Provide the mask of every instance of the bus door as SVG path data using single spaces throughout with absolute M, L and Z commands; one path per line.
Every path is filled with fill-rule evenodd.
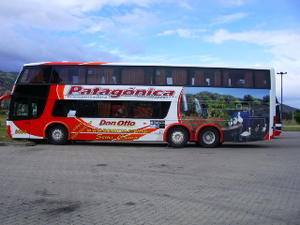
M 10 121 L 14 122 L 15 125 L 13 131 L 12 129 L 12 134 L 14 138 L 30 138 L 30 134 L 29 133 L 31 128 L 30 123 L 30 119 L 32 114 L 31 110 L 32 112 L 31 102 L 29 97 L 25 97 L 13 96 L 12 101 L 11 99 L 9 118 Z

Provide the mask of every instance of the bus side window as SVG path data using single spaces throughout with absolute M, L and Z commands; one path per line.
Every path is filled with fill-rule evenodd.
M 179 68 L 181 69 L 173 69 L 172 72 L 173 84 L 176 85 L 186 85 L 187 83 L 187 69 Z
M 166 85 L 166 70 L 161 68 L 157 68 L 155 71 L 155 84 L 158 85 Z
M 54 117 L 77 117 L 100 118 L 139 118 L 150 119 L 152 118 L 161 119 L 165 118 L 169 110 L 170 106 L 170 102 L 150 102 L 128 101 L 99 101 L 77 100 L 57 100 L 54 106 L 53 113 L 52 113 Z M 19 106 L 20 110 L 14 110 L 19 112 L 20 116 L 24 116 L 26 111 L 28 115 L 28 106 L 23 104 Z M 37 109 L 37 114 L 39 114 L 39 109 L 37 105 L 36 111 Z
M 117 72 L 114 68 L 107 68 L 91 67 L 93 68 L 89 68 L 87 72 L 87 84 L 116 84 L 118 83 L 118 79 Z
M 255 71 L 255 88 L 261 88 L 270 89 L 270 76 L 269 71 Z
M 155 72 L 154 68 L 149 68 L 145 67 L 144 69 L 145 73 L 145 79 L 144 84 L 147 85 L 154 85 L 154 70 Z
M 111 118 L 128 118 L 128 111 L 129 107 L 128 106 L 128 102 L 111 102 Z
M 224 70 L 223 73 L 223 77 L 224 85 L 225 87 L 244 88 L 253 88 L 253 73 L 252 71 L 236 70 Z
M 208 72 L 204 73 L 204 86 L 214 86 L 214 75 L 211 73 L 206 73 Z
M 72 84 L 85 84 L 86 82 L 86 70 L 83 68 L 75 68 L 71 70 L 69 70 L 70 75 L 72 78 Z
M 53 68 L 52 78 L 52 82 L 55 83 L 59 84 L 62 83 L 71 83 L 71 78 L 70 80 L 69 72 L 67 67 L 60 67 L 58 66 Z
M 141 103 L 139 102 L 134 105 L 131 104 L 131 105 L 133 109 L 133 118 L 152 118 L 153 114 L 153 104 L 151 103 Z
M 121 83 L 124 84 L 144 84 L 145 80 L 145 77 L 144 68 L 132 67 L 134 68 L 123 68 L 121 74 Z
M 187 83 L 187 69 L 181 68 L 157 68 L 155 72 L 155 84 L 158 85 L 186 85 Z
M 221 86 L 221 71 L 218 69 L 198 69 L 190 71 L 189 81 L 189 85 L 196 86 L 212 87 L 217 86 Z
M 195 86 L 203 86 L 204 82 L 203 81 L 204 77 L 204 73 L 202 69 L 201 71 L 200 69 L 198 70 L 194 70 L 190 71 L 190 85 Z
M 98 103 L 98 109 L 99 117 L 102 118 L 109 118 L 111 113 L 111 102 L 109 101 L 101 101 L 99 102 Z

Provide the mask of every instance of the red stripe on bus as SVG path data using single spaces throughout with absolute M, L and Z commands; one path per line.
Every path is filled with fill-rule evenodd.
M 58 99 L 64 99 L 64 91 L 65 85 L 57 85 L 56 90 L 57 95 Z
M 13 96 L 11 95 L 5 95 L 0 97 L 0 101 L 11 98 Z
M 89 63 L 83 63 L 83 65 L 98 65 L 109 64 L 106 62 L 93 62 Z

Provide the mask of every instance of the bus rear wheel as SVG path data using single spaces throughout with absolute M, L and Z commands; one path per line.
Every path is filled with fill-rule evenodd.
M 219 131 L 215 128 L 211 127 L 207 127 L 200 131 L 199 138 L 199 145 L 203 147 L 210 148 L 214 148 L 220 145 L 220 135 Z
M 66 128 L 62 125 L 54 125 L 49 128 L 48 127 L 47 134 L 48 141 L 50 144 L 61 145 L 66 144 L 68 140 L 68 132 Z
M 178 148 L 183 147 L 187 144 L 188 140 L 188 133 L 186 129 L 182 127 L 173 127 L 175 128 L 171 128 L 171 129 L 168 133 L 168 145 L 171 147 L 176 147 Z

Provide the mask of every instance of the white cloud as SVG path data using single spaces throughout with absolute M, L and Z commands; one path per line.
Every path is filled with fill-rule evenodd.
M 106 51 L 101 51 L 93 47 L 94 43 L 91 43 L 87 46 L 74 37 L 70 37 L 66 38 L 62 37 L 58 38 L 46 37 L 42 35 L 37 35 L 31 38 L 27 38 L 12 30 L 2 28 L 3 32 L 0 39 L 0 69 L 8 71 L 15 71 L 21 67 L 25 63 L 44 61 L 104 61 L 120 61 L 120 57 L 112 54 Z
M 28 62 L 46 60 L 98 60 L 119 61 L 121 57 L 102 51 L 97 51 L 87 43 L 95 42 L 95 37 L 100 38 L 100 34 L 93 36 L 93 41 L 90 40 L 86 43 L 79 41 L 81 35 L 101 33 L 101 39 L 107 38 L 111 44 L 116 44 L 127 49 L 131 47 L 122 43 L 130 43 L 127 39 L 147 31 L 147 29 L 158 21 L 154 15 L 144 8 L 159 0 L 88 0 L 84 1 L 78 0 L 57 0 L 49 1 L 27 0 L 25 4 L 23 0 L 11 0 L 9 1 L 0 1 L 0 21 L 1 25 L 0 46 L 0 69 L 10 68 L 10 70 Z M 99 12 L 93 14 L 93 11 L 101 10 L 105 6 L 120 6 L 122 5 L 133 6 L 122 13 L 116 9 L 115 14 L 111 14 L 109 17 L 99 16 Z M 141 48 L 134 47 L 134 52 L 143 51 L 139 44 L 132 43 L 130 44 Z M 72 37 L 76 34 L 77 38 Z M 133 7 L 142 7 L 137 9 Z
M 300 57 L 300 32 L 287 30 L 265 31 L 256 30 L 252 31 L 238 32 L 231 32 L 223 29 L 219 29 L 221 30 L 216 31 L 212 36 L 208 37 L 208 41 L 220 44 L 226 41 L 235 41 L 246 42 L 263 46 L 267 47 L 270 52 L 277 58 L 282 58 L 280 57 L 289 58 L 297 61 Z
M 145 10 L 136 8 L 130 12 L 120 16 L 117 16 L 113 17 L 114 22 L 118 25 L 118 31 L 125 32 L 130 35 L 141 35 L 140 31 L 149 31 L 150 28 L 159 24 L 159 20 L 156 15 L 152 12 Z
M 206 30 L 204 29 L 176 29 L 172 30 L 166 30 L 162 32 L 157 34 L 157 36 L 165 36 L 178 35 L 179 37 L 186 38 L 198 38 L 200 33 L 206 32 Z
M 283 71 L 284 72 L 288 72 L 284 79 L 284 95 L 289 99 L 294 99 L 293 105 L 298 100 L 297 106 L 300 107 L 300 97 L 299 93 L 300 77 L 300 31 L 288 30 L 281 30 L 265 31 L 257 30 L 241 32 L 232 32 L 222 29 L 215 32 L 212 36 L 208 37 L 208 41 L 218 44 L 221 44 L 227 41 L 232 41 L 245 42 L 255 44 L 263 47 L 265 51 L 273 55 L 273 59 L 266 66 L 270 67 L 274 67 L 277 72 Z M 280 83 L 278 79 L 277 84 L 277 95 L 279 95 L 279 87 Z
M 229 23 L 240 20 L 248 16 L 248 14 L 243 12 L 239 12 L 241 13 L 237 13 L 225 15 L 217 17 L 211 25 L 217 25 Z

